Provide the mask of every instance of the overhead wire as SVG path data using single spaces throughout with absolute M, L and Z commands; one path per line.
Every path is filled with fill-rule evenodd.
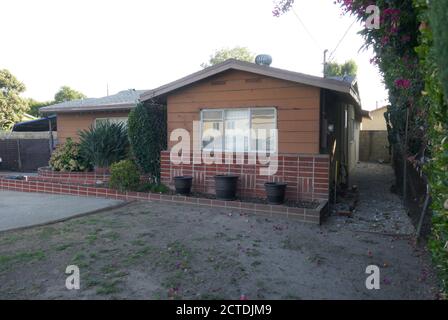
M 350 30 L 357 20 L 355 19 L 349 26 L 346 30 L 345 32 L 337 44 L 335 48 L 330 54 L 328 58 L 328 62 L 331 62 L 334 57 L 334 53 L 336 52 L 340 45 L 343 41 L 347 35 Z
M 319 44 L 319 43 L 306 26 L 305 24 L 295 10 L 292 7 L 291 11 L 292 11 L 294 15 L 302 26 L 305 31 L 308 35 L 313 41 L 317 48 L 321 51 L 322 51 L 322 47 Z

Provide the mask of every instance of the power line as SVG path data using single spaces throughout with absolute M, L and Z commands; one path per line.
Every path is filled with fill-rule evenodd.
M 321 52 L 322 50 L 322 49 L 318 42 L 308 29 L 304 23 L 294 9 L 292 8 L 291 10 L 308 35 L 313 41 L 314 43 Z
M 329 63 L 334 58 L 333 56 L 336 51 L 342 42 L 345 38 L 349 31 L 355 23 L 357 20 L 355 19 L 350 25 L 345 32 L 337 44 L 335 48 L 331 53 L 329 56 L 328 61 Z

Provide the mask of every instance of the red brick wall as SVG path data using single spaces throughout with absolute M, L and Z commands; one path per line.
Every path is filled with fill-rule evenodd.
M 214 175 L 219 174 L 235 174 L 240 176 L 238 183 L 238 195 L 245 197 L 260 197 L 265 198 L 264 182 L 269 181 L 280 181 L 288 183 L 286 194 L 287 199 L 292 200 L 328 200 L 329 192 L 328 180 L 329 174 L 329 159 L 328 155 L 303 155 L 281 154 L 278 157 L 278 170 L 276 174 L 272 176 L 260 176 L 259 169 L 266 166 L 248 164 L 247 157 L 244 164 L 223 164 L 215 164 L 211 165 L 199 164 L 184 164 L 176 165 L 171 163 L 169 151 L 163 151 L 161 157 L 161 178 L 163 183 L 173 188 L 173 177 L 181 175 L 193 176 L 193 191 L 209 193 L 214 194 Z

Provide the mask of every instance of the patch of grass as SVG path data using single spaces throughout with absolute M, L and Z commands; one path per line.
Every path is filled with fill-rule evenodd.
M 167 276 L 162 282 L 162 286 L 169 289 L 170 288 L 177 288 L 181 287 L 182 284 L 186 277 L 186 273 L 180 270 L 177 271 Z
M 100 283 L 101 282 L 95 279 L 87 279 L 85 283 L 86 283 L 86 287 L 91 288 L 99 285 Z
M 96 292 L 97 294 L 108 295 L 120 292 L 121 290 L 119 287 L 119 285 L 121 281 L 116 279 L 110 280 L 109 279 L 99 284 L 99 288 L 97 288 Z
M 103 248 L 99 250 L 98 253 L 102 255 L 105 254 L 103 255 L 114 253 L 120 251 L 120 249 L 118 248 Z
M 133 252 L 126 257 L 124 261 L 125 265 L 129 265 L 133 264 L 137 262 L 143 258 L 148 256 L 148 255 L 154 251 L 152 247 L 150 246 L 146 246 L 142 248 L 141 248 L 134 252 Z
M 101 272 L 104 274 L 109 274 L 117 271 L 117 266 L 115 265 L 106 265 L 101 268 Z
M 88 218 L 85 222 L 85 224 L 90 225 L 95 225 L 99 223 L 100 221 L 101 220 L 96 217 L 90 217 L 92 218 Z
M 106 238 L 112 240 L 118 240 L 120 237 L 119 233 L 113 231 L 108 233 L 107 233 L 103 236 Z
M 66 223 L 68 224 L 64 224 L 64 226 L 62 228 L 62 232 L 65 233 L 72 233 L 74 230 L 74 225 L 70 223 L 71 224 Z
M 67 243 L 65 244 L 57 245 L 55 248 L 56 251 L 63 251 L 67 249 L 68 248 L 72 247 L 74 245 L 71 243 Z
M 288 236 L 288 238 L 282 241 L 282 248 L 287 250 L 302 251 L 302 245 L 294 241 L 290 238 Z
M 120 271 L 114 274 L 115 279 L 116 278 L 120 278 L 125 277 L 129 275 L 129 273 L 125 271 Z
M 192 253 L 189 248 L 180 242 L 176 241 L 169 244 L 165 250 L 161 250 L 157 260 L 156 260 L 155 264 L 162 267 L 166 270 L 189 269 L 192 257 Z
M 86 255 L 82 252 L 79 252 L 75 254 L 72 259 L 72 264 L 73 264 L 79 267 L 79 268 L 83 267 L 87 267 L 88 265 L 88 263 Z
M 113 218 L 115 219 L 106 219 L 102 220 L 102 225 L 109 228 L 116 228 L 114 229 L 129 227 L 121 221 L 117 219 Z
M 131 241 L 131 244 L 135 246 L 143 246 L 147 243 L 146 242 L 140 239 L 136 239 L 136 240 Z
M 32 262 L 39 261 L 45 258 L 45 254 L 42 250 L 38 250 L 36 251 L 29 251 L 19 252 L 9 255 L 0 255 L 0 271 L 3 271 L 8 269 L 14 265 L 23 264 Z
M 18 241 L 22 239 L 23 239 L 23 237 L 19 235 L 12 234 L 10 235 L 5 236 L 0 239 L 0 245 L 9 245 L 13 244 Z
M 51 238 L 55 235 L 59 233 L 59 232 L 56 228 L 52 227 L 46 227 L 42 228 L 39 234 L 39 238 L 46 240 L 50 239 Z
M 90 234 L 86 236 L 86 239 L 89 245 L 91 245 L 95 243 L 98 239 L 98 236 L 95 232 L 94 234 Z

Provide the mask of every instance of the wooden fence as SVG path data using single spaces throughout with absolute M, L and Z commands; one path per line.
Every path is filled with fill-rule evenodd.
M 38 167 L 42 167 L 47 165 L 53 150 L 56 144 L 57 135 L 54 131 L 51 136 L 49 132 L 0 132 L 0 170 L 5 171 L 36 171 Z

